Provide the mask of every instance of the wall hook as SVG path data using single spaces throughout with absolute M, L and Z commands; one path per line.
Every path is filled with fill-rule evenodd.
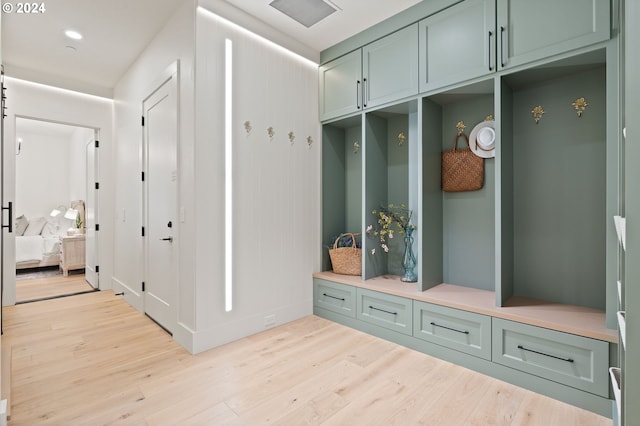
M 571 104 L 576 112 L 578 117 L 582 117 L 582 114 L 586 109 L 589 105 L 586 101 L 584 97 L 582 97 L 577 99 Z
M 358 141 L 355 141 L 353 145 L 353 150 L 354 154 L 356 154 L 358 153 L 360 148 L 360 143 L 359 145 Z
M 398 146 L 403 146 L 404 143 L 406 139 L 406 137 L 405 133 L 401 131 L 398 135 Z
M 308 136 L 306 139 L 307 143 L 309 147 L 310 149 L 313 143 L 313 139 L 312 136 Z
M 464 133 L 464 128 L 465 130 L 466 126 L 463 121 L 459 121 L 456 125 L 456 126 L 458 133 L 456 134 L 461 135 Z
M 288 133 L 288 137 L 291 144 L 293 145 L 295 140 L 295 136 L 293 131 L 291 131 Z
M 540 120 L 545 112 L 541 106 L 537 106 L 532 109 L 531 113 L 533 117 L 536 124 L 538 124 Z
M 271 141 L 272 141 L 275 134 L 275 132 L 272 126 L 271 126 L 267 128 L 267 133 Z
M 244 128 L 246 132 L 247 135 L 250 135 L 252 131 L 252 126 L 250 122 L 248 120 L 244 122 Z

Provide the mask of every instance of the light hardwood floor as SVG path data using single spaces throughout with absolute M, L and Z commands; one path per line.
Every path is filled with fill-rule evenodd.
M 612 425 L 611 420 L 314 316 L 304 318 L 195 356 L 189 354 L 175 343 L 170 336 L 110 291 L 89 294 L 4 308 L 4 334 L 1 345 L 12 345 L 12 408 L 10 425 L 100 425 L 104 424 L 163 425 L 275 424 L 284 425 L 325 424 L 329 425 L 412 424 L 441 425 Z
M 51 277 L 20 280 L 16 280 L 16 300 L 18 303 L 28 301 L 61 296 L 87 291 L 94 289 L 87 282 L 84 274 L 78 274 L 74 273 L 66 277 L 61 274 Z

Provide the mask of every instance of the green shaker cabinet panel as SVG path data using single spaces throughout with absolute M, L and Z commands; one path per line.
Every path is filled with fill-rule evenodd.
M 489 360 L 491 360 L 491 317 L 474 313 L 414 300 L 414 337 L 434 343 Z
M 363 91 L 363 108 L 369 108 L 414 95 L 418 94 L 418 25 L 414 24 L 368 45 L 362 48 Z
M 498 8 L 498 65 L 500 69 L 515 66 L 590 45 L 610 38 L 610 1 L 602 0 L 497 0 Z
M 319 279 L 314 279 L 314 302 L 315 306 L 322 308 L 350 317 L 355 318 L 356 314 L 356 289 L 351 286 Z
M 444 11 L 425 19 L 419 23 L 419 38 L 420 92 L 425 92 L 450 84 L 456 83 L 496 71 L 495 60 L 496 33 L 495 28 L 495 0 L 466 0 Z
M 405 298 L 360 288 L 357 288 L 357 319 L 379 326 L 407 335 L 412 335 L 412 300 Z
M 320 117 L 321 121 L 348 114 L 356 111 L 362 109 L 361 96 L 362 85 L 361 78 L 361 49 L 357 50 L 321 66 L 319 70 L 320 112 Z
M 493 317 L 493 362 L 510 367 L 595 394 L 605 397 L 609 396 L 608 370 L 609 364 L 609 346 L 606 342 L 501 319 Z

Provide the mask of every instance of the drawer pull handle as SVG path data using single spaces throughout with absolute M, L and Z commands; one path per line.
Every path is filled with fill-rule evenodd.
M 346 301 L 345 300 L 344 298 L 341 298 L 334 296 L 324 293 L 323 292 L 323 296 L 338 300 L 342 301 Z
M 375 310 L 379 311 L 393 315 L 398 315 L 398 313 L 397 312 L 393 312 L 378 308 L 370 305 L 369 308 Z
M 538 354 L 549 357 L 568 362 L 573 363 L 574 361 L 573 359 L 569 358 L 565 358 L 542 352 L 527 348 L 521 345 L 518 345 L 517 348 L 526 351 Z
M 470 332 L 465 330 L 460 330 L 453 328 L 441 325 L 434 322 L 429 323 L 433 326 L 442 328 L 454 331 L 459 333 L 466 334 L 470 334 Z

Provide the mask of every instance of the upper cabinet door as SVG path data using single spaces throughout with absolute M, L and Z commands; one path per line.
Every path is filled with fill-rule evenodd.
M 593 44 L 610 38 L 610 0 L 497 0 L 498 8 L 498 68 L 507 68 Z
M 418 94 L 418 25 L 414 24 L 367 45 L 362 48 L 363 68 L 363 107 L 369 108 Z
M 419 22 L 420 88 L 420 93 L 487 74 L 496 71 L 496 57 L 495 0 L 466 0 Z
M 323 65 L 319 68 L 320 112 L 320 117 L 321 121 L 326 120 L 348 114 L 362 109 L 361 52 L 361 48 L 348 54 Z

